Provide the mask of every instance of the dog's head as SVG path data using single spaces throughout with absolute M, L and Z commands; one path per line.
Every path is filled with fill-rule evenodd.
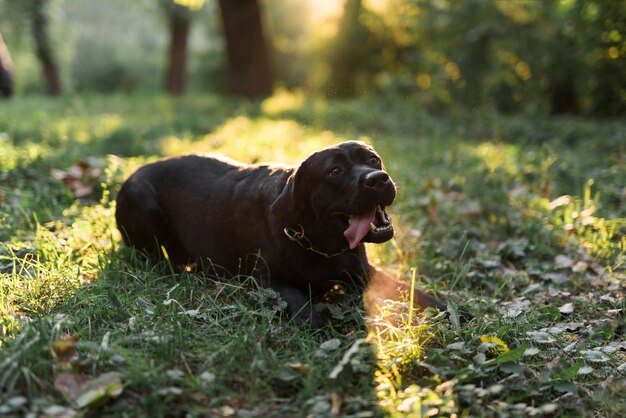
M 360 142 L 345 142 L 338 145 L 326 148 L 311 155 L 295 170 L 284 189 L 271 207 L 272 213 L 286 226 L 301 225 L 305 233 L 313 243 L 327 251 L 335 251 L 347 247 L 354 248 L 363 242 L 381 243 L 393 238 L 394 231 L 391 221 L 385 210 L 395 199 L 396 189 L 393 181 L 384 169 L 380 156 L 369 146 Z

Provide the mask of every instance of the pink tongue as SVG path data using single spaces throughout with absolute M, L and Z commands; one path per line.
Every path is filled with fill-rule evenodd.
M 373 223 L 376 212 L 376 207 L 370 212 L 361 216 L 351 216 L 349 219 L 349 227 L 344 231 L 344 235 L 349 243 L 350 249 L 354 249 L 368 233 L 370 229 L 370 224 Z

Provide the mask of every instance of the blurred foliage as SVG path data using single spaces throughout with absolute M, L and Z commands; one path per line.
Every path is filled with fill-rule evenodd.
M 208 1 L 201 10 L 194 10 L 201 5 L 196 1 L 178 5 L 172 0 L 166 2 L 158 0 L 113 0 L 106 2 L 87 0 L 50 0 L 48 5 L 53 41 L 61 66 L 64 87 L 71 92 L 123 92 L 152 91 L 161 89 L 166 59 L 169 26 L 164 8 L 170 7 L 180 13 L 192 13 L 196 17 L 190 37 L 190 84 L 193 89 L 216 89 L 222 77 L 221 40 L 219 34 L 217 5 Z M 41 92 L 41 82 L 28 17 L 28 3 L 17 0 L 0 0 L 0 31 L 4 36 L 16 68 L 15 80 L 17 93 L 30 93 Z
M 279 84 L 287 88 L 336 96 L 358 96 L 380 92 L 395 97 L 416 96 L 422 106 L 432 112 L 454 109 L 493 107 L 501 111 L 535 114 L 566 113 L 606 116 L 623 114 L 626 110 L 626 2 L 609 0 L 510 1 L 464 0 L 332 0 L 324 1 L 271 0 L 264 2 L 274 36 L 274 52 Z M 107 4 L 90 0 L 55 0 L 50 3 L 53 31 L 64 75 L 64 84 L 75 90 L 119 91 L 152 90 L 160 88 L 165 59 L 167 28 L 162 7 L 165 3 L 188 14 L 192 8 L 196 17 L 190 41 L 190 88 L 197 90 L 219 90 L 222 84 L 224 59 L 217 2 L 177 0 L 113 0 Z M 29 2 L 0 0 L 0 28 L 15 60 L 17 92 L 36 91 L 38 73 L 32 70 L 33 52 L 21 11 Z
M 523 1 L 444 0 L 364 0 L 358 21 L 352 22 L 353 30 L 340 29 L 339 33 L 351 38 L 338 41 L 334 46 L 337 53 L 350 44 L 351 54 L 339 54 L 360 72 L 359 76 L 367 81 L 371 90 L 394 91 L 401 95 L 420 94 L 428 108 L 435 111 L 460 105 L 472 108 L 491 104 L 502 111 L 518 111 L 615 115 L 626 111 L 626 3 L 609 0 L 569 0 L 545 2 Z M 382 68 L 371 67 L 371 61 L 382 63 Z M 332 76 L 343 77 L 340 71 Z M 361 2 L 349 0 L 348 4 Z

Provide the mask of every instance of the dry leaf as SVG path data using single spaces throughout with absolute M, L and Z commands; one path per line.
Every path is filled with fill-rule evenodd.
M 69 368 L 71 362 L 77 358 L 76 347 L 78 340 L 78 336 L 69 335 L 65 336 L 57 339 L 52 342 L 51 350 L 54 358 L 55 358 L 58 367 L 62 369 Z
M 293 362 L 295 363 L 291 363 L 287 364 L 288 367 L 299 372 L 303 375 L 306 375 L 308 371 L 308 367 L 306 364 L 299 362 Z
M 555 258 L 554 263 L 556 268 L 560 269 L 564 269 L 571 268 L 574 264 L 573 260 L 569 257 L 565 255 L 557 255 Z
M 117 372 L 109 372 L 98 376 L 92 380 L 88 381 L 80 388 L 80 392 L 75 399 L 76 405 L 81 408 L 101 403 L 111 398 L 117 397 L 122 393 L 124 386 L 121 381 L 121 375 Z
M 578 261 L 577 263 L 572 266 L 572 271 L 578 273 L 586 271 L 588 267 L 588 263 L 584 261 Z
M 530 331 L 526 333 L 533 341 L 538 343 L 549 344 L 555 342 L 556 340 L 553 336 L 546 332 L 538 331 Z
M 581 352 L 584 356 L 586 360 L 591 362 L 598 363 L 604 363 L 610 361 L 610 359 L 607 355 L 600 351 L 594 350 L 582 350 Z
M 559 311 L 563 314 L 570 314 L 574 311 L 574 307 L 572 303 L 567 303 L 559 307 Z
M 337 392 L 332 392 L 331 395 L 331 414 L 336 416 L 340 414 L 343 401 L 343 398 L 341 394 Z
M 540 351 L 538 348 L 534 347 L 531 346 L 526 349 L 524 353 L 524 356 L 533 356 L 539 353 Z
M 568 282 L 569 280 L 568 276 L 562 273 L 548 273 L 543 275 L 543 278 L 551 281 L 556 284 L 562 284 Z
M 91 380 L 91 377 L 86 375 L 70 373 L 64 373 L 66 372 L 57 374 L 54 378 L 54 387 L 60 392 L 68 399 L 73 400 L 77 397 L 81 389 L 87 382 Z
M 70 190 L 75 198 L 85 198 L 93 193 L 94 187 L 102 173 L 100 169 L 92 166 L 87 161 L 78 161 L 66 171 L 55 169 L 51 169 L 51 176 L 56 179 L 64 183 Z

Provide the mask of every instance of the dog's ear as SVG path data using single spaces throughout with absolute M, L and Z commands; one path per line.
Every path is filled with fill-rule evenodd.
M 297 203 L 296 190 L 296 185 L 298 182 L 298 174 L 297 170 L 295 170 L 289 177 L 283 189 L 279 195 L 270 206 L 271 213 L 277 218 L 287 223 L 291 223 L 294 219 L 298 211 L 299 204 Z

